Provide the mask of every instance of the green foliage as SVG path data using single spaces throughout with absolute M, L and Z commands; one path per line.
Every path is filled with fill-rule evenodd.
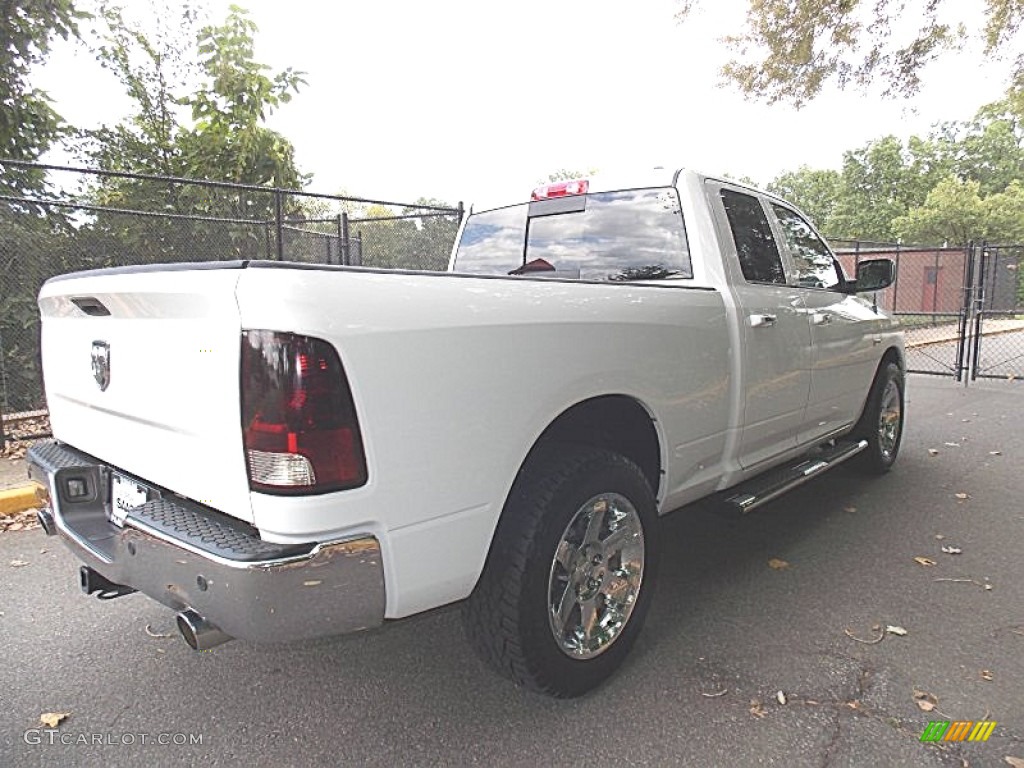
M 116 126 L 105 126 L 86 135 L 81 147 L 87 163 L 99 169 L 284 188 L 302 187 L 308 178 L 297 169 L 292 143 L 263 124 L 267 113 L 288 102 L 303 80 L 291 68 L 276 74 L 254 59 L 254 39 L 257 29 L 244 10 L 233 6 L 224 24 L 199 26 L 199 13 L 193 5 L 166 2 L 155 14 L 162 22 L 153 33 L 127 22 L 117 5 L 100 6 L 106 29 L 94 51 L 101 63 L 117 76 L 134 106 L 130 117 Z M 166 214 L 180 214 L 251 221 L 251 225 L 156 217 L 142 218 L 107 212 L 98 213 L 78 235 L 109 236 L 120 254 L 135 253 L 134 261 L 174 261 L 203 258 L 257 258 L 269 253 L 265 223 L 277 215 L 272 192 L 225 190 L 144 179 L 103 177 L 91 188 L 91 201 L 104 206 Z M 286 215 L 299 211 L 299 204 L 286 196 L 282 212 Z
M 983 107 L 971 122 L 940 124 L 928 138 L 912 137 L 905 143 L 893 136 L 873 140 L 860 148 L 845 153 L 841 172 L 804 168 L 781 174 L 767 188 L 805 209 L 823 232 L 835 238 L 889 241 L 900 240 L 924 244 L 962 244 L 972 239 L 1006 242 L 1024 241 L 1024 201 L 1021 190 L 1024 183 L 1024 119 L 1011 98 Z
M 370 267 L 429 270 L 442 270 L 446 268 L 458 223 L 453 215 L 425 215 L 415 218 L 397 219 L 393 210 L 384 206 L 370 205 L 353 216 L 351 228 L 352 236 L 361 242 L 362 265 Z M 432 198 L 419 198 L 414 205 L 402 209 L 399 215 L 413 215 L 427 212 L 417 206 L 453 207 L 446 203 Z
M 725 38 L 733 57 L 722 66 L 722 74 L 748 97 L 774 103 L 782 101 L 799 107 L 816 97 L 827 83 L 861 88 L 880 82 L 886 96 L 908 96 L 919 91 L 923 67 L 946 51 L 960 49 L 978 37 L 985 42 L 976 46 L 980 57 L 1014 53 L 1024 15 L 1022 0 L 985 0 L 982 22 L 970 30 L 958 22 L 959 3 L 952 0 L 930 0 L 910 5 L 899 0 L 749 0 L 744 28 L 737 34 Z M 683 21 L 699 0 L 679 0 L 678 20 Z
M 599 171 L 595 168 L 591 168 L 587 170 L 576 170 L 561 168 L 548 174 L 546 178 L 537 180 L 537 184 L 555 183 L 561 181 L 571 181 L 581 179 L 585 179 L 592 176 Z
M 839 195 L 838 192 L 841 181 L 840 173 L 831 169 L 813 169 L 805 165 L 796 171 L 782 173 L 768 185 L 767 191 L 793 202 L 801 208 L 819 228 L 825 228 L 827 224 L 831 224 Z
M 0 18 L 0 158 L 34 161 L 67 132 L 62 119 L 53 109 L 47 94 L 29 85 L 30 70 L 45 59 L 54 35 L 65 39 L 77 34 L 77 23 L 86 16 L 76 9 L 74 0 L 9 0 L 3 3 Z M 6 168 L 0 179 L 0 193 L 16 195 L 41 191 L 45 186 L 42 173 Z
M 988 236 L 985 206 L 980 194 L 980 186 L 977 181 L 960 179 L 954 176 L 949 176 L 938 183 L 928 194 L 925 201 L 892 222 L 893 231 L 905 241 L 941 245 L 964 245 L 973 239 L 983 239 Z
M 91 133 L 85 145 L 86 158 L 103 169 L 291 188 L 301 187 L 308 180 L 296 167 L 292 143 L 263 124 L 267 113 L 289 101 L 302 82 L 301 75 L 290 68 L 276 74 L 254 59 L 254 37 L 258 29 L 243 10 L 233 5 L 224 24 L 196 29 L 198 13 L 192 5 L 166 5 L 169 26 L 154 39 L 138 27 L 126 22 L 117 6 L 102 6 L 108 29 L 96 51 L 97 58 L 119 78 L 134 106 L 133 114 L 121 124 Z M 153 202 L 177 206 L 183 202 L 200 203 L 199 199 L 188 201 L 150 198 L 154 190 L 129 181 L 116 179 L 97 191 L 98 202 L 151 210 Z M 190 94 L 187 90 L 197 75 L 202 81 Z M 237 215 L 248 208 L 244 204 L 229 212 Z M 185 122 L 183 110 L 190 112 L 191 122 Z M 205 207 L 196 213 L 216 213 Z
M 187 167 L 194 171 L 217 168 L 222 175 L 205 177 L 287 188 L 297 188 L 308 180 L 296 168 L 293 147 L 287 139 L 262 125 L 267 114 L 282 104 L 288 103 L 304 82 L 301 73 L 289 68 L 275 74 L 267 66 L 254 61 L 254 38 L 257 28 L 244 9 L 233 5 L 224 25 L 203 27 L 198 38 L 199 67 L 206 80 L 202 87 L 184 101 L 190 106 L 195 125 L 183 142 Z
M 869 142 L 862 148 L 845 153 L 836 203 L 829 224 L 829 232 L 835 236 L 884 241 L 895 239 L 896 235 L 891 222 L 924 202 L 930 189 L 949 172 L 950 158 L 932 143 L 913 136 L 905 145 L 896 137 L 890 136 Z

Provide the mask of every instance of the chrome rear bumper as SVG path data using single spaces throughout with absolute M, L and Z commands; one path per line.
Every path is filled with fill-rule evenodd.
M 150 499 L 129 511 L 122 528 L 109 521 L 111 468 L 94 458 L 54 440 L 33 445 L 28 454 L 30 476 L 48 489 L 53 528 L 81 561 L 112 582 L 135 589 L 177 611 L 192 609 L 229 636 L 262 642 L 282 642 L 355 631 L 380 625 L 384 619 L 385 591 L 379 542 L 371 535 L 303 545 L 283 545 L 264 542 L 253 527 L 198 504 L 150 486 Z

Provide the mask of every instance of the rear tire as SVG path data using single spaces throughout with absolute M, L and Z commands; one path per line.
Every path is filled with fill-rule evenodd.
M 902 369 L 893 362 L 884 362 L 878 370 L 867 401 L 864 412 L 851 434 L 854 438 L 867 440 L 869 446 L 850 462 L 855 469 L 867 474 L 883 474 L 889 471 L 896 459 L 901 443 L 904 424 L 904 377 Z
M 534 690 L 558 697 L 576 697 L 603 683 L 621 665 L 638 636 L 651 600 L 658 552 L 656 507 L 653 493 L 641 470 L 630 459 L 606 450 L 563 444 L 551 444 L 535 449 L 523 467 L 505 504 L 481 578 L 462 611 L 468 636 L 482 658 L 503 675 Z

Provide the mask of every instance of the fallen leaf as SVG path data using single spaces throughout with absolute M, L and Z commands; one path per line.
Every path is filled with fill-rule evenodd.
M 932 448 L 928 449 L 928 454 L 931 456 L 937 456 L 940 452 L 936 449 L 930 449 Z
M 941 549 L 942 552 L 947 554 L 954 555 L 962 554 L 962 549 L 958 547 L 952 546 L 942 546 Z
M 771 558 L 768 562 L 768 566 L 773 569 L 778 570 L 782 570 L 788 568 L 790 564 L 786 561 L 776 558 Z
M 21 530 L 24 528 L 24 524 L 20 522 L 16 522 L 9 526 L 8 530 L 15 531 Z
M 915 689 L 913 692 L 913 698 L 916 704 L 922 711 L 929 712 L 933 711 L 937 705 L 938 701 L 936 697 L 929 693 Z
M 961 492 L 954 494 L 956 499 L 961 500 L 965 500 L 969 498 L 969 494 Z
M 728 693 L 728 689 L 724 689 L 714 693 L 709 693 L 701 692 L 701 696 L 709 698 L 715 698 L 723 696 Z
M 993 674 L 990 670 L 984 669 L 980 671 L 981 678 L 986 681 L 992 681 L 994 678 Z
M 930 558 L 921 556 L 917 556 L 913 558 L 915 562 L 922 566 L 926 567 L 935 566 L 937 562 Z
M 29 565 L 29 562 L 23 560 L 17 559 L 10 562 L 10 567 L 21 567 Z
M 1024 758 L 1020 758 L 1012 756 L 1005 756 L 1004 761 L 1013 768 L 1024 768 Z
M 69 712 L 47 712 L 40 715 L 40 723 L 49 728 L 56 728 L 60 722 L 69 717 L 71 713 Z
M 885 628 L 886 633 L 895 635 L 899 636 L 903 636 L 907 635 L 907 630 L 903 627 L 892 625 L 887 625 Z
M 780 705 L 786 705 L 787 701 L 787 698 L 784 692 L 780 690 L 776 694 L 776 699 Z
M 885 638 L 885 631 L 881 629 L 878 625 L 872 627 L 873 632 L 878 632 L 878 636 L 875 638 L 870 640 L 866 640 L 856 636 L 849 628 L 844 628 L 844 633 L 850 638 L 858 643 L 867 644 L 878 644 Z
M 767 714 L 760 700 L 756 698 L 750 700 L 750 706 L 749 710 L 750 714 L 757 718 L 762 718 Z

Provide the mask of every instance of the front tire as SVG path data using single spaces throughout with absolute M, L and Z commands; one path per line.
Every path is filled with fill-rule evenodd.
M 576 697 L 603 683 L 621 665 L 638 636 L 651 600 L 658 551 L 656 506 L 653 494 L 641 470 L 630 459 L 606 450 L 553 443 L 535 450 L 520 472 L 504 508 L 481 579 L 464 606 L 463 617 L 468 636 L 483 659 L 502 674 L 534 690 L 560 697 Z
M 855 438 L 867 440 L 869 446 L 850 462 L 856 468 L 867 474 L 884 474 L 890 470 L 896 459 L 901 443 L 904 424 L 904 377 L 902 369 L 893 362 L 884 362 L 878 370 L 863 413 L 852 433 Z

